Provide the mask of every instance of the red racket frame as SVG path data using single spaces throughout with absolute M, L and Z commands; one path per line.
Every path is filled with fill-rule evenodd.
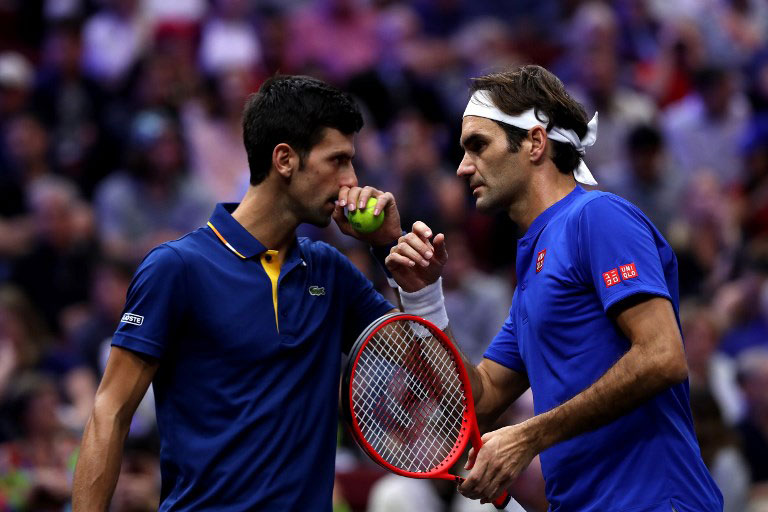
M 448 473 L 448 469 L 454 465 L 462 455 L 469 441 L 477 452 L 483 445 L 476 418 L 473 397 L 469 377 L 459 352 L 445 333 L 430 322 L 420 317 L 404 313 L 391 313 L 372 322 L 363 332 L 353 346 L 344 374 L 342 399 L 346 418 L 353 436 L 369 457 L 389 471 L 406 477 L 422 479 L 442 479 L 462 483 L 464 478 Z M 413 472 L 404 470 L 390 464 L 378 454 L 361 433 L 352 405 L 352 384 L 358 361 L 366 345 L 380 329 L 391 323 L 401 321 L 412 321 L 426 326 L 449 351 L 456 364 L 461 382 L 464 388 L 464 411 L 461 431 L 448 456 L 434 469 L 428 472 Z M 493 500 L 493 504 L 500 509 L 505 507 L 510 498 L 506 490 L 501 496 Z

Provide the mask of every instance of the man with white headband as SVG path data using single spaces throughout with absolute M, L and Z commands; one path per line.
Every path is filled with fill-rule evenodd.
M 458 489 L 464 495 L 487 502 L 499 496 L 539 453 L 551 511 L 678 512 L 722 511 L 722 497 L 702 460 L 691 421 L 686 363 L 680 331 L 676 256 L 660 233 L 637 207 L 612 194 L 586 190 L 577 184 L 597 185 L 582 158 L 597 136 L 597 114 L 588 122 L 584 108 L 569 96 L 560 80 L 539 66 L 524 66 L 515 70 L 472 79 L 472 94 L 462 121 L 461 145 L 466 153 L 456 173 L 467 180 L 478 209 L 484 212 L 504 211 L 526 233 L 518 242 L 516 260 L 517 287 L 508 318 L 476 368 L 468 364 L 478 419 L 487 426 L 530 386 L 533 392 L 535 417 L 483 435 L 484 448 L 469 453 L 470 475 Z M 448 329 L 439 276 L 448 256 L 443 233 L 434 235 L 428 226 L 418 221 L 391 251 L 385 262 L 399 285 L 404 309 Z

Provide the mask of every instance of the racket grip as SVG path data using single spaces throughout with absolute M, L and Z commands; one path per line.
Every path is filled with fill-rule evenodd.
M 500 510 L 504 510 L 507 505 L 510 501 L 511 497 L 507 491 L 502 492 L 504 493 L 491 502 L 496 508 Z M 456 483 L 459 485 L 466 479 L 456 476 L 454 478 Z
M 507 491 L 504 491 L 504 493 L 492 502 L 495 507 L 500 510 L 504 510 L 511 498 L 511 497 Z

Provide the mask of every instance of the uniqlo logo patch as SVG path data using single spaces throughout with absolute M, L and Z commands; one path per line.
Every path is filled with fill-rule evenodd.
M 634 262 L 629 264 L 621 265 L 619 269 L 622 279 L 625 280 L 638 277 L 637 271 Z
M 536 266 L 536 272 L 538 273 L 542 270 L 543 266 L 543 262 L 546 254 L 546 249 L 542 249 L 544 250 L 539 251 L 537 255 Z
M 607 272 L 603 273 L 603 278 L 605 282 L 607 288 L 619 283 L 621 279 L 620 280 L 619 274 L 616 268 L 615 268 Z

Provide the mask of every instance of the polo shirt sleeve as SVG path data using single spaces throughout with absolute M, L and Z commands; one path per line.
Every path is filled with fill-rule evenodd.
M 648 219 L 637 208 L 615 196 L 605 195 L 586 203 L 580 214 L 577 240 L 580 259 L 582 279 L 593 284 L 605 312 L 618 302 L 634 294 L 642 293 L 671 298 L 665 277 L 654 230 Z
M 161 245 L 151 251 L 142 262 L 137 270 L 129 287 L 124 312 L 112 340 L 112 345 L 127 349 L 160 359 L 169 345 L 171 335 L 175 330 L 181 317 L 185 294 L 184 268 L 183 261 L 174 249 L 166 245 Z
M 491 342 L 489 346 L 484 354 L 484 358 L 489 359 L 501 365 L 523 374 L 527 373 L 525 367 L 523 360 L 520 354 L 514 319 L 515 303 L 513 298 L 513 304 L 506 320 L 500 330 Z

